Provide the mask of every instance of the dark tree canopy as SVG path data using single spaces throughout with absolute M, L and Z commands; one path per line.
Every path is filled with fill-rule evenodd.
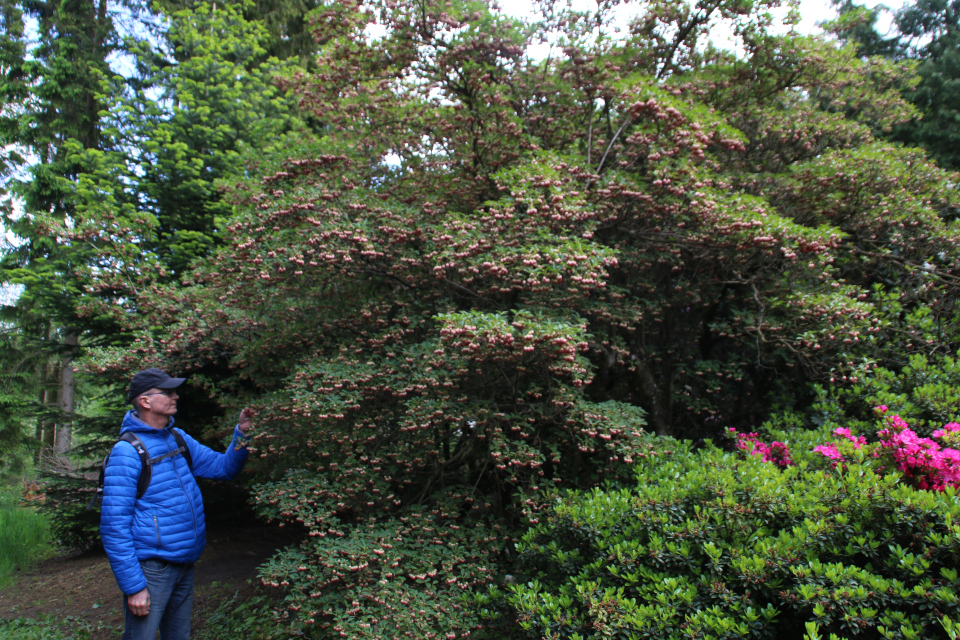
M 837 31 L 842 38 L 856 43 L 860 54 L 866 56 L 878 55 L 893 59 L 916 61 L 919 81 L 916 86 L 905 89 L 903 94 L 918 110 L 918 116 L 895 127 L 890 138 L 905 144 L 923 148 L 945 169 L 960 170 L 960 61 L 960 4 L 955 0 L 918 0 L 906 4 L 894 13 L 895 33 L 891 36 L 881 35 L 876 28 L 878 9 L 868 10 L 850 0 L 835 4 L 841 15 Z

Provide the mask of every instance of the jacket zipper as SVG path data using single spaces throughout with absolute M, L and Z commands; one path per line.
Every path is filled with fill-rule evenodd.
M 198 524 L 196 514 L 193 503 L 187 490 L 176 464 L 176 459 L 175 455 L 172 459 L 174 472 L 178 480 L 185 498 L 190 508 L 193 521 L 194 531 L 195 538 L 199 538 Z M 173 451 L 168 440 L 167 441 L 167 436 L 173 437 L 171 432 L 164 435 L 163 440 L 168 447 L 168 451 Z
M 155 525 L 155 529 L 157 537 L 158 544 L 158 548 L 162 547 L 161 542 L 158 521 L 156 514 L 153 515 L 153 520 Z

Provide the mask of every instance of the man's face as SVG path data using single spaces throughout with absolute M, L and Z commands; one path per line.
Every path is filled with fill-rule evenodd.
M 161 415 L 168 416 L 175 415 L 177 411 L 177 405 L 178 395 L 174 389 L 168 390 L 164 390 L 156 388 L 152 388 L 139 396 L 139 401 L 144 410 Z

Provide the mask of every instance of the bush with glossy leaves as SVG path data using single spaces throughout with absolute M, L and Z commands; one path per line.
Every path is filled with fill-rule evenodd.
M 773 638 L 785 640 L 835 635 L 846 638 L 949 638 L 944 626 L 960 616 L 958 572 L 960 568 L 960 504 L 952 487 L 940 493 L 918 490 L 899 482 L 896 474 L 882 475 L 854 461 L 830 471 L 810 464 L 811 454 L 798 455 L 798 463 L 785 468 L 744 452 L 727 452 L 711 447 L 692 454 L 639 466 L 635 487 L 570 494 L 524 536 L 519 548 L 527 572 L 522 583 L 499 593 L 511 605 L 530 638 Z

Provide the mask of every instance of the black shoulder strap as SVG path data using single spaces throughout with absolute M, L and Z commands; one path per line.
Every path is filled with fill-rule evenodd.
M 145 446 L 136 433 L 128 431 L 120 435 L 120 440 L 125 441 L 131 444 L 137 452 L 141 460 L 141 470 L 137 487 L 137 499 L 140 499 L 145 493 L 149 485 L 152 478 L 152 464 Z
M 146 464 L 151 466 L 165 459 L 173 457 L 179 454 L 183 455 L 192 473 L 192 460 L 189 449 L 181 433 L 175 429 L 171 429 L 178 446 L 174 449 L 163 454 L 147 460 Z
M 131 432 L 126 432 L 120 435 L 120 441 L 125 441 L 131 444 L 137 452 L 141 460 L 141 468 L 137 488 L 137 499 L 141 498 L 145 492 L 152 478 L 152 470 L 146 447 L 135 433 Z M 105 477 L 105 472 L 112 450 L 104 458 L 99 474 L 98 482 L 96 492 L 89 504 L 86 509 L 94 509 L 102 502 Z
M 182 453 L 189 467 L 192 473 L 192 456 L 189 448 L 186 443 L 180 430 L 176 428 L 172 428 L 171 430 L 178 445 L 178 449 L 182 450 Z

